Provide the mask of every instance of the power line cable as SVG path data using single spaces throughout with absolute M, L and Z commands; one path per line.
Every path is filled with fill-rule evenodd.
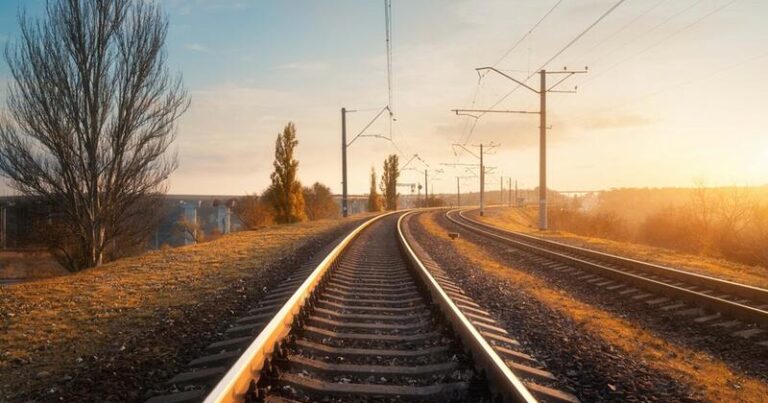
M 392 128 L 394 120 L 393 117 L 394 112 L 393 99 L 392 72 L 392 27 L 391 4 L 391 0 L 384 0 L 385 14 L 386 47 L 387 72 L 388 102 L 387 104 L 389 108 L 389 137 L 392 138 Z
M 506 51 L 492 66 L 495 67 L 509 55 L 513 51 L 527 38 L 531 35 L 534 30 L 560 5 L 563 0 L 558 0 L 529 30 L 517 41 L 513 45 L 513 46 Z
M 585 35 L 593 28 L 603 20 L 622 4 L 627 0 L 620 0 L 607 10 L 596 20 L 551 57 L 538 68 L 529 74 L 523 82 L 527 82 L 534 75 L 539 71 L 545 68 L 547 65 L 558 57 Z M 506 99 L 520 87 L 519 84 L 511 90 L 487 109 L 493 109 Z M 487 112 L 483 112 L 478 116 L 483 117 Z
M 738 0 L 732 0 L 727 2 L 707 13 L 690 23 L 677 30 L 648 46 L 642 50 L 634 53 L 628 57 L 612 65 L 582 82 L 582 85 L 592 81 L 604 75 L 618 66 L 627 62 L 669 40 L 697 25 L 706 19 L 718 13 L 736 2 Z
M 699 82 L 723 73 L 752 63 L 764 58 L 768 57 L 768 50 L 755 56 L 731 65 L 717 69 L 706 74 L 672 86 L 668 86 L 632 99 L 626 102 L 603 109 L 598 112 L 592 111 L 576 117 L 572 122 L 577 122 L 582 121 L 588 117 L 614 110 L 623 108 L 652 97 Z
M 523 42 L 526 38 L 530 38 L 534 30 L 539 27 L 542 22 L 548 18 L 557 7 L 561 4 L 563 0 L 558 0 L 523 36 L 514 43 L 512 47 L 507 50 L 493 65 L 495 66 L 502 61 Z M 466 144 L 470 139 L 477 125 L 478 118 L 474 118 L 470 127 L 466 122 L 462 132 L 466 131 L 469 126 L 469 130 L 466 134 L 463 143 Z M 472 108 L 474 108 L 481 85 L 481 82 L 484 74 L 479 74 L 475 89 L 475 93 L 472 102 Z M 530 56 L 530 41 L 529 43 L 529 58 Z
M 602 40 L 596 43 L 587 51 L 584 53 L 588 54 L 592 53 L 594 50 L 598 48 L 606 42 L 612 39 L 617 37 L 628 28 L 636 23 L 641 19 L 656 9 L 664 3 L 665 3 L 669 0 L 660 0 L 653 4 L 651 7 L 647 8 L 639 14 L 637 15 L 630 21 L 608 35 Z M 643 36 L 643 35 L 640 36 L 636 36 L 633 40 Z M 609 54 L 616 50 L 615 47 Z

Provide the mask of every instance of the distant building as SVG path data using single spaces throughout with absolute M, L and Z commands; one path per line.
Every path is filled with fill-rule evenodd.
M 231 211 L 238 197 L 232 196 L 168 195 L 164 197 L 162 218 L 154 235 L 147 246 L 148 249 L 155 249 L 164 245 L 176 246 L 194 243 L 194 236 L 179 230 L 179 223 L 186 222 L 191 227 L 203 232 L 203 236 L 210 236 L 214 234 L 224 234 L 242 229 L 242 224 Z M 38 247 L 34 234 L 35 223 L 48 218 L 49 213 L 43 204 L 33 198 L 25 196 L 0 196 L 0 249 L 21 249 Z

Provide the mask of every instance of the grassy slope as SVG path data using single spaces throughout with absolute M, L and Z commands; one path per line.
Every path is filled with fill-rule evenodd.
M 256 275 L 265 263 L 276 260 L 302 246 L 310 237 L 343 224 L 343 220 L 322 220 L 308 223 L 270 227 L 262 230 L 233 233 L 211 242 L 168 250 L 154 251 L 141 256 L 123 259 L 98 268 L 74 274 L 0 288 L 0 381 L 0 388 L 13 388 L 14 376 L 26 374 L 40 378 L 107 349 L 120 348 L 121 340 L 129 340 L 156 322 L 157 312 L 172 307 L 192 306 L 241 279 Z
M 469 213 L 472 218 L 478 218 L 491 224 L 516 231 L 525 232 L 557 241 L 649 262 L 760 287 L 768 289 L 768 269 L 757 266 L 750 266 L 719 259 L 688 254 L 672 250 L 634 243 L 614 241 L 607 239 L 582 236 L 562 231 L 551 231 L 541 232 L 536 229 L 537 215 L 537 210 L 501 208 L 491 208 L 486 210 L 485 217 L 479 217 L 476 210 Z

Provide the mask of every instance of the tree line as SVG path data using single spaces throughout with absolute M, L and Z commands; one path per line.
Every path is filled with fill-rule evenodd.
M 626 241 L 637 242 L 684 252 L 720 258 L 751 265 L 768 266 L 768 187 L 745 188 L 741 187 L 711 188 L 698 184 L 695 188 L 641 189 L 617 189 L 601 193 L 595 207 L 583 208 L 583 199 L 575 198 L 550 209 L 551 228 L 591 236 Z
M 270 186 L 260 194 L 256 194 L 243 197 L 235 207 L 234 212 L 243 224 L 250 229 L 257 229 L 273 224 L 282 224 L 338 217 L 339 208 L 329 187 L 316 181 L 311 187 L 303 187 L 298 177 L 299 161 L 294 158 L 295 148 L 299 145 L 295 125 L 290 121 L 277 137 Z M 398 156 L 393 154 L 387 157 L 384 162 L 382 177 L 378 186 L 375 169 L 371 167 L 370 186 L 367 208 L 368 212 L 377 212 L 383 210 L 396 210 L 398 206 L 397 180 L 400 174 Z

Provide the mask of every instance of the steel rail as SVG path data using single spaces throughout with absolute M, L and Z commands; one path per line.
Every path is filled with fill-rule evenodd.
M 463 216 L 463 211 L 454 209 L 445 213 L 446 218 L 458 225 L 481 235 L 502 241 L 513 246 L 551 259 L 569 265 L 621 281 L 626 281 L 653 292 L 674 298 L 680 298 L 730 315 L 736 318 L 762 324 L 768 323 L 768 311 L 670 284 L 576 257 L 551 250 L 568 251 L 575 254 L 587 255 L 591 259 L 607 261 L 618 266 L 627 266 L 633 269 L 694 285 L 704 286 L 740 297 L 765 301 L 768 290 L 665 267 L 563 244 L 507 230 Z M 455 218 L 457 212 L 460 219 Z
M 208 403 L 243 402 L 249 390 L 253 381 L 257 379 L 267 360 L 275 350 L 279 342 L 287 336 L 293 324 L 301 310 L 317 289 L 318 285 L 325 275 L 342 253 L 357 237 L 363 230 L 382 218 L 395 213 L 391 212 L 377 216 L 360 225 L 341 241 L 317 266 L 291 297 L 275 315 L 207 396 L 203 402 Z
M 413 268 L 420 279 L 426 286 L 434 303 L 438 305 L 440 309 L 449 320 L 451 326 L 471 354 L 476 367 L 484 371 L 490 381 L 489 386 L 491 390 L 501 396 L 504 402 L 536 402 L 536 400 L 521 381 L 514 374 L 480 333 L 461 311 L 423 264 L 409 244 L 403 231 L 403 220 L 414 212 L 409 212 L 398 218 L 397 229 L 400 244 Z
M 761 288 L 708 276 L 650 263 L 584 248 L 508 230 L 488 223 L 483 223 L 468 217 L 463 214 L 467 209 L 458 213 L 464 220 L 504 233 L 522 240 L 526 240 L 567 252 L 642 271 L 697 285 L 708 287 L 722 292 L 731 293 L 744 298 L 751 299 L 761 302 L 768 303 L 768 289 Z

